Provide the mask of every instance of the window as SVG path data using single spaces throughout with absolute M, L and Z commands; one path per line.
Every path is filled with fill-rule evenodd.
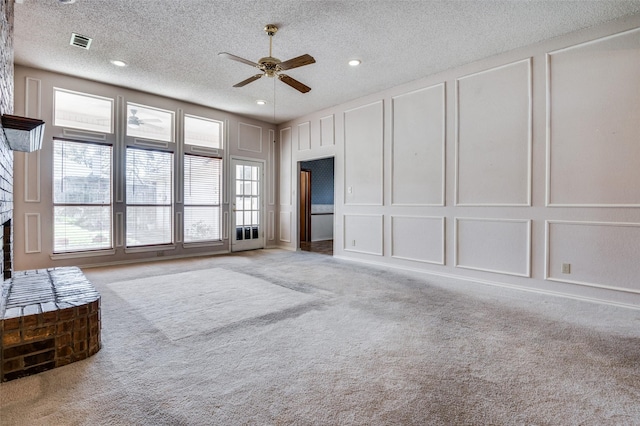
M 190 155 L 184 155 L 184 242 L 191 242 L 220 240 L 220 204 L 222 159 Z
M 169 244 L 173 242 L 173 223 L 172 219 L 173 209 L 173 153 L 127 147 L 126 157 L 126 243 L 128 247 L 161 244 Z
M 127 123 L 126 132 L 127 136 L 157 140 L 167 142 L 173 142 L 173 133 L 174 113 L 170 111 L 160 109 L 132 103 L 127 103 Z
M 198 146 L 208 148 L 217 149 L 221 148 L 222 132 L 223 127 L 222 122 L 188 115 L 185 115 L 184 120 L 184 140 L 185 144 Z
M 85 142 L 76 142 L 54 139 L 53 143 L 54 151 L 54 253 L 105 249 L 112 248 L 111 191 L 111 178 L 112 150 L 111 146 Z
M 97 96 L 54 88 L 54 126 L 74 128 L 105 133 L 113 133 L 113 99 L 105 98 Z

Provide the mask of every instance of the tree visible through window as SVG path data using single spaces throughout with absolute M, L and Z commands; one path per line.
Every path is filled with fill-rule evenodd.
M 53 143 L 54 151 L 54 253 L 88 250 L 95 250 L 112 248 L 111 191 L 111 176 L 112 150 L 111 146 L 85 142 L 76 142 L 54 139 Z

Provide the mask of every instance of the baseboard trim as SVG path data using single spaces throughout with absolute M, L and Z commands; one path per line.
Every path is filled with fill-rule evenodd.
M 640 310 L 640 306 L 611 301 L 604 299 L 581 296 L 556 291 L 530 288 L 511 284 L 475 278 L 468 277 L 452 274 L 430 271 L 396 265 L 386 264 L 341 256 L 334 256 L 334 258 L 346 261 L 365 264 L 372 266 L 379 267 L 390 268 L 398 270 L 418 273 L 469 282 L 496 287 L 506 288 L 516 290 L 539 294 L 552 296 L 605 305 L 620 307 L 635 310 Z

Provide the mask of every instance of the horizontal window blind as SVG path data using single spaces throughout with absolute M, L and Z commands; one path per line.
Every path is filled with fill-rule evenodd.
M 128 147 L 126 153 L 126 197 L 127 202 L 126 221 L 126 246 L 136 246 L 172 243 L 173 215 L 173 153 L 134 148 Z
M 220 240 L 221 215 L 220 210 L 222 163 L 222 159 L 193 155 L 184 155 L 184 242 L 191 242 L 213 240 Z
M 112 247 L 111 182 L 112 146 L 53 139 L 54 154 L 53 159 L 54 189 L 53 193 L 54 203 L 54 252 L 58 253 L 63 252 L 106 249 Z

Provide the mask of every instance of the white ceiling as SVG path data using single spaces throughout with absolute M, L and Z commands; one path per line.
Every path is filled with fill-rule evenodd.
M 69 74 L 183 100 L 264 120 L 279 123 L 479 59 L 627 15 L 640 13 L 640 0 L 557 0 L 390 1 L 228 0 L 78 0 L 73 4 L 60 4 L 58 0 L 16 0 L 23 2 L 15 6 L 15 63 Z M 315 64 L 291 70 L 287 74 L 312 88 L 311 92 L 302 94 L 279 81 L 265 77 L 242 88 L 232 88 L 235 84 L 257 73 L 255 68 L 217 56 L 218 52 L 228 52 L 253 61 L 268 55 L 269 41 L 262 28 L 269 23 L 275 23 L 281 28 L 274 38 L 273 55 L 283 61 L 307 53 L 315 57 Z M 89 51 L 68 45 L 72 31 L 90 37 L 94 40 Z M 353 58 L 362 59 L 362 66 L 350 68 L 346 62 Z M 119 58 L 129 65 L 118 69 L 109 62 Z M 256 106 L 256 99 L 268 100 L 267 106 Z M 274 121 L 274 82 L 276 103 Z

